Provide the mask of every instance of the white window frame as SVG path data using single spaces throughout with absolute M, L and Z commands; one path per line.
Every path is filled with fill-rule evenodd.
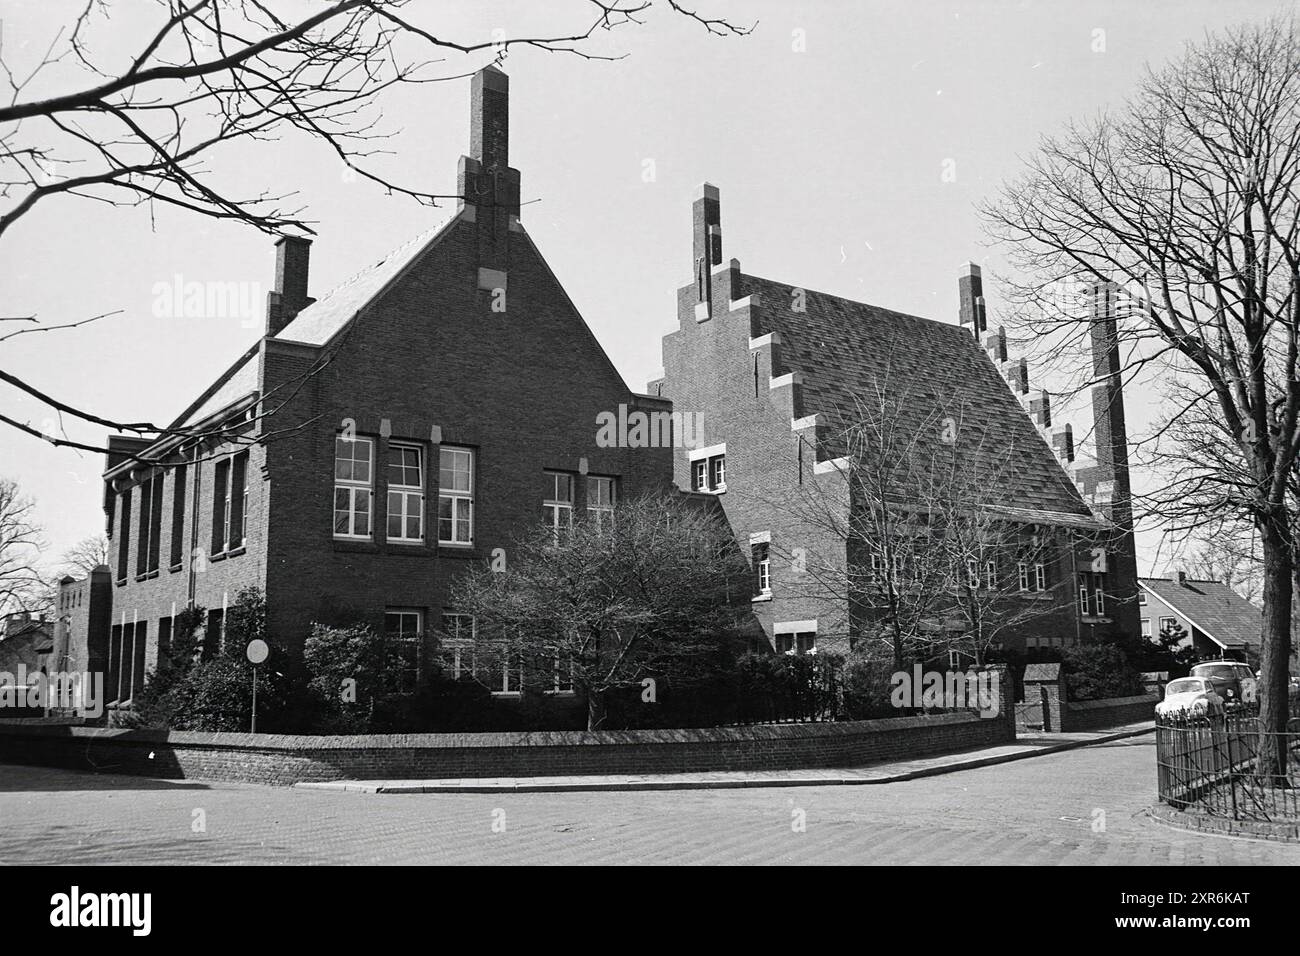
M 751 547 L 764 556 L 755 560 L 756 579 L 758 587 L 758 596 L 768 596 L 772 595 L 771 580 L 771 567 L 770 544 L 766 542 L 758 542 Z
M 708 458 L 708 474 L 710 490 L 717 493 L 725 492 L 727 484 L 726 475 L 725 452 Z
M 709 490 L 708 481 L 708 459 L 698 459 L 692 462 L 692 490 L 700 492 L 706 492 Z
M 420 677 L 420 644 L 424 628 L 424 614 L 423 609 L 403 607 L 391 607 L 385 609 L 385 624 L 384 635 L 386 656 L 388 652 L 388 641 L 394 640 L 400 644 L 415 647 L 415 666 L 410 687 L 400 686 L 395 691 L 390 688 L 391 692 L 399 694 L 411 694 L 417 690 Z M 402 618 L 413 617 L 416 631 L 409 633 L 400 623 L 398 632 L 394 635 L 388 629 L 388 619 L 391 616 Z
M 1165 615 L 1158 618 L 1158 627 L 1157 634 L 1163 633 L 1166 628 L 1165 622 L 1171 622 L 1175 625 L 1180 626 L 1176 616 Z
M 374 440 L 361 436 L 346 438 L 336 434 L 334 465 L 335 470 L 333 510 L 334 518 L 334 538 L 371 541 L 373 531 Z M 364 481 L 354 478 L 342 478 L 338 476 L 339 443 L 347 443 L 353 446 L 364 445 L 367 450 L 367 462 L 368 478 Z M 340 491 L 348 492 L 347 531 L 338 531 L 337 518 L 341 512 L 338 506 L 338 495 Z M 364 495 L 367 532 L 356 533 L 356 518 L 361 513 L 357 506 L 357 495 Z M 353 464 L 353 470 L 360 459 L 352 457 L 345 459 Z M 233 465 L 229 470 L 233 474 Z
M 416 456 L 417 484 L 413 485 L 389 481 L 387 488 L 386 531 L 388 541 L 403 543 L 423 543 L 425 536 L 425 498 L 424 494 L 425 472 L 425 455 L 423 447 L 417 444 L 398 442 L 391 442 L 388 447 L 390 457 L 394 452 L 403 453 L 413 451 Z M 399 520 L 400 534 L 392 535 L 390 525 L 394 514 L 393 503 L 396 496 L 400 505 L 396 515 Z M 415 537 L 406 535 L 408 520 L 413 517 L 417 519 L 417 533 Z M 387 474 L 391 475 L 393 464 L 391 457 L 386 466 Z M 404 463 L 399 468 L 404 472 L 408 469 Z
M 1086 580 L 1082 580 L 1079 586 L 1079 597 L 1081 613 L 1082 617 L 1087 617 L 1091 616 L 1091 610 L 1089 590 Z
M 588 476 L 587 489 L 587 511 L 589 519 L 593 520 L 599 530 L 603 531 L 613 527 L 615 508 L 617 499 L 616 483 L 614 477 L 602 476 Z M 599 503 L 600 495 L 598 489 L 603 487 L 608 489 L 608 504 Z
M 1027 562 L 1018 562 L 1018 578 L 1019 590 L 1023 593 L 1029 593 L 1030 589 L 1030 585 L 1029 568 Z
M 870 575 L 869 582 L 874 585 L 878 585 L 884 582 L 884 556 L 877 551 L 873 549 L 870 555 Z
M 817 633 L 813 631 L 785 632 L 775 634 L 777 653 L 790 654 L 801 656 L 811 654 L 816 654 L 816 641 Z M 783 649 L 783 644 L 789 642 L 790 648 Z M 808 639 L 802 643 L 801 638 Z M 801 643 L 805 645 L 801 650 Z
M 439 494 L 438 517 L 438 541 L 439 545 L 468 547 L 474 544 L 474 514 L 475 454 L 473 449 L 459 446 L 441 445 L 439 449 Z M 462 459 L 467 463 L 468 489 L 461 489 L 443 486 L 442 480 L 443 466 L 442 461 L 443 455 L 451 455 L 455 461 Z M 443 501 L 450 501 L 451 538 L 443 538 Z M 465 517 L 458 516 L 458 504 L 465 503 Z M 462 539 L 458 533 L 463 523 L 467 533 L 467 538 Z M 453 467 L 452 471 L 455 475 L 458 470 Z
M 1094 589 L 1094 604 L 1096 616 L 1101 617 L 1105 617 L 1105 598 L 1103 586 L 1098 582 Z
M 977 558 L 968 558 L 966 561 L 967 583 L 968 588 L 972 590 L 980 590 L 980 585 L 979 564 Z
M 1046 569 L 1044 563 L 1038 562 L 1033 565 L 1033 581 L 1035 593 L 1042 593 L 1047 590 L 1046 581 Z
M 567 472 L 546 471 L 545 475 L 548 480 L 548 495 L 543 501 L 544 522 L 551 531 L 553 538 L 558 542 L 562 530 L 569 531 L 573 528 L 574 483 L 573 476 Z M 568 486 L 567 500 L 559 497 L 561 480 L 566 481 Z
M 901 587 L 904 580 L 905 570 L 905 563 L 902 555 L 896 551 L 892 555 L 891 562 L 890 575 L 892 585 L 896 588 Z
M 1147 593 L 1139 586 L 1138 597 L 1138 605 L 1147 605 Z
M 562 655 L 556 654 L 554 659 L 553 686 L 547 693 L 553 696 L 573 696 L 575 692 L 573 676 L 573 662 L 571 656 L 568 661 L 568 677 L 567 681 L 562 680 L 562 675 L 564 671 Z
M 989 560 L 984 563 L 985 581 L 986 590 L 993 591 L 997 589 L 997 561 Z
M 1140 628 L 1143 637 L 1147 639 L 1153 639 L 1152 626 L 1152 622 L 1150 618 L 1144 618 L 1140 620 Z

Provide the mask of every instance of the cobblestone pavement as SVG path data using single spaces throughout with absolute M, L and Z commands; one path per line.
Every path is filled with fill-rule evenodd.
M 1142 814 L 1154 798 L 1154 745 L 1147 735 L 1007 764 L 876 786 L 586 793 L 372 795 L 191 782 L 168 782 L 11 766 L 0 767 L 0 862 L 211 864 L 464 863 L 676 863 L 1053 864 L 1300 864 L 1300 846 L 1193 834 L 1164 828 Z

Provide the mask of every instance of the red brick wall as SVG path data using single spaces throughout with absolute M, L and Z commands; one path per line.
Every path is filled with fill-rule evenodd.
M 1014 727 L 1009 719 L 952 714 L 860 722 L 663 731 L 402 735 L 321 738 L 294 736 L 105 730 L 71 727 L 0 725 L 0 761 L 170 778 L 194 778 L 288 785 L 299 781 L 349 779 L 416 779 L 521 776 L 664 773 L 848 767 L 886 760 L 906 759 L 1014 741 Z

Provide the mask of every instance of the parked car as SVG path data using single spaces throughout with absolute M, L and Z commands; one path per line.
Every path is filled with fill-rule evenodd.
M 1165 698 L 1156 705 L 1155 711 L 1158 716 L 1191 716 L 1195 717 L 1216 716 L 1223 714 L 1225 710 L 1225 701 L 1217 692 L 1215 684 L 1211 679 L 1203 677 L 1188 677 L 1176 679 L 1165 686 Z
M 1191 668 L 1190 676 L 1208 679 L 1213 682 L 1216 692 L 1223 698 L 1226 705 L 1230 707 L 1256 703 L 1258 682 L 1254 671 L 1245 663 L 1228 660 L 1200 662 Z

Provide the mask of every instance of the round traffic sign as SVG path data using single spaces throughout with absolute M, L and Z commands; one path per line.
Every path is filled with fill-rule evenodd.
M 255 639 L 249 643 L 246 652 L 247 657 L 250 662 L 256 665 L 265 661 L 269 654 L 269 647 L 266 642 L 260 639 Z

